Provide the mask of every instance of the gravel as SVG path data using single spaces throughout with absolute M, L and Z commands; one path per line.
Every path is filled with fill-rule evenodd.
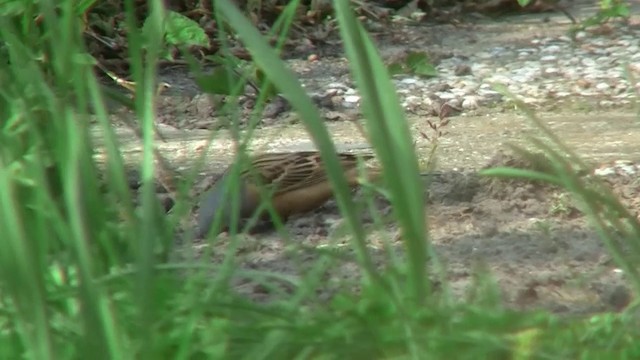
M 592 32 L 578 31 L 573 38 L 566 35 L 534 38 L 525 44 L 492 47 L 472 55 L 457 54 L 441 60 L 437 66 L 438 77 L 427 78 L 411 75 L 394 76 L 393 80 L 405 109 L 410 112 L 432 111 L 434 106 L 448 103 L 466 112 L 483 107 L 492 107 L 508 99 L 495 89 L 495 85 L 503 85 L 509 93 L 529 104 L 540 105 L 566 100 L 582 99 L 601 107 L 630 105 L 640 88 L 637 84 L 635 90 L 627 78 L 626 69 L 636 77 L 640 77 L 640 29 L 621 23 L 609 25 L 614 28 L 602 35 Z M 343 107 L 352 108 L 361 100 L 354 89 L 341 82 L 332 81 L 322 91 L 336 95 L 343 95 Z
M 545 31 L 545 23 L 539 22 L 530 26 L 517 27 L 512 23 L 490 23 L 493 28 L 488 29 L 483 25 L 471 25 L 465 30 L 450 27 L 421 25 L 390 30 L 390 37 L 399 36 L 402 40 L 381 42 L 377 46 L 382 53 L 392 47 L 405 53 L 424 50 L 432 58 L 429 52 L 436 47 L 441 53 L 434 58 L 438 76 L 427 78 L 412 74 L 395 75 L 392 79 L 405 111 L 410 115 L 437 116 L 445 103 L 459 115 L 479 115 L 508 104 L 512 95 L 537 109 L 553 110 L 566 107 L 582 112 L 594 109 L 630 108 L 640 90 L 638 84 L 633 85 L 628 79 L 628 73 L 640 79 L 640 28 L 638 19 L 632 17 L 629 21 L 615 21 L 575 33 L 573 37 L 568 36 L 568 24 L 557 31 Z M 349 73 L 349 62 L 343 57 L 304 56 L 286 61 L 299 78 L 304 88 L 329 121 L 354 118 L 358 114 L 361 98 Z M 183 71 L 163 76 L 162 80 L 172 84 L 175 93 L 166 97 L 158 110 L 158 121 L 181 129 L 214 129 L 227 126 L 229 122 L 221 106 L 226 101 L 218 100 L 215 104 L 208 95 L 186 90 L 195 88 Z M 293 110 L 281 98 L 278 103 L 268 107 L 262 114 L 264 127 L 279 121 L 288 121 Z M 244 121 L 254 113 L 255 95 L 250 91 L 237 102 L 241 115 L 236 118 Z M 440 43 L 424 34 L 438 34 L 438 30 L 448 36 L 448 43 Z M 507 92 L 498 91 L 497 85 L 501 85 Z M 385 56 L 387 64 L 392 56 Z

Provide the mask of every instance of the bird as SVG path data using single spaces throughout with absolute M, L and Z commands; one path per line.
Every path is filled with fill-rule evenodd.
M 248 165 L 240 170 L 240 181 L 237 187 L 239 199 L 239 219 L 243 220 L 251 217 L 262 203 L 261 188 L 267 191 L 275 211 L 284 223 L 291 215 L 308 212 L 320 206 L 333 196 L 333 190 L 328 180 L 325 167 L 319 152 L 315 151 L 264 153 L 251 157 Z M 222 226 L 220 230 L 226 230 L 231 226 L 233 194 L 225 194 L 232 167 L 231 165 L 213 186 L 202 195 L 199 207 L 197 237 L 201 238 L 206 236 L 210 229 L 218 212 L 222 212 Z M 359 155 L 348 153 L 337 153 L 338 158 L 350 187 L 354 187 L 360 184 L 358 166 L 359 159 L 366 161 L 373 159 L 373 155 Z M 260 232 L 273 227 L 273 222 L 265 208 L 258 217 L 262 222 L 249 231 Z M 369 169 L 366 178 L 371 181 L 376 179 L 381 173 L 375 169 Z

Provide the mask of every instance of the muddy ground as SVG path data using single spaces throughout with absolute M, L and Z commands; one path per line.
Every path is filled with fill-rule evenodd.
M 437 151 L 437 175 L 432 176 L 424 197 L 430 238 L 438 257 L 446 267 L 446 277 L 454 294 L 466 297 L 479 269 L 489 270 L 499 286 L 505 304 L 517 308 L 542 308 L 561 313 L 587 313 L 624 308 L 632 298 L 623 272 L 616 267 L 601 241 L 576 209 L 566 193 L 554 187 L 522 182 L 507 182 L 481 178 L 476 171 L 489 165 L 511 164 L 514 160 L 503 152 L 507 143 L 526 144 L 526 137 L 539 134 L 529 121 L 512 108 L 505 107 L 498 110 L 485 108 L 475 116 L 453 116 Z M 295 282 L 318 264 L 317 259 L 328 253 L 338 259 L 322 276 L 324 285 L 318 295 L 320 299 L 330 298 L 338 289 L 354 286 L 360 274 L 336 205 L 331 201 L 315 212 L 295 217 L 286 226 L 288 238 L 274 232 L 256 235 L 244 235 L 236 252 L 235 261 L 242 269 L 284 273 Z M 595 168 L 612 166 L 613 162 L 623 160 L 640 163 L 640 121 L 633 109 L 602 110 L 576 107 L 559 107 L 551 103 L 538 111 L 538 116 L 573 149 Z M 525 42 L 532 35 L 518 18 L 498 24 L 475 26 L 472 32 L 446 25 L 441 42 L 446 44 L 482 47 L 492 44 Z M 312 145 L 302 125 L 291 121 L 274 121 L 260 127 L 252 144 L 252 151 L 259 152 L 309 149 Z M 206 140 L 212 133 L 207 130 L 183 130 L 161 125 L 167 141 L 158 143 L 161 150 L 179 170 L 192 169 L 194 157 L 206 149 Z M 403 254 L 396 225 L 388 220 L 381 229 L 373 225 L 370 215 L 365 215 L 371 253 L 381 269 L 387 264 L 382 244 L 387 240 L 393 244 L 395 254 Z M 633 212 L 639 211 L 640 183 L 635 172 L 619 171 L 605 179 Z M 204 174 L 219 173 L 232 157 L 230 136 L 221 129 L 211 145 Z M 347 120 L 326 123 L 339 149 L 366 149 L 366 141 L 357 135 L 353 124 Z M 288 286 L 269 288 L 253 282 L 237 280 L 238 290 L 261 299 L 288 295 Z M 200 242 L 181 249 L 187 253 L 194 249 L 218 262 L 222 259 L 221 251 L 207 252 L 228 248 L 227 238 L 223 233 L 213 245 Z M 418 140 L 417 153 L 423 159 L 429 155 L 432 144 L 416 135 L 419 130 L 428 131 L 425 116 L 409 116 L 409 122 Z M 123 127 L 119 131 L 128 160 L 134 163 L 139 159 L 140 146 L 134 135 Z M 162 108 L 169 109 L 184 106 L 184 96 L 165 99 Z M 542 31 L 567 31 L 567 22 L 553 23 Z M 378 198 L 375 211 L 383 216 L 390 211 L 386 202 Z M 347 71 L 343 60 L 336 60 L 331 69 L 337 73 Z M 355 198 L 362 200 L 361 191 Z M 163 116 L 175 116 L 175 111 Z

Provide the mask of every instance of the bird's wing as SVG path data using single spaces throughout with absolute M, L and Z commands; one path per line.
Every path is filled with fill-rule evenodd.
M 247 169 L 243 174 L 256 178 L 265 185 L 272 185 L 276 194 L 288 192 L 313 186 L 320 183 L 327 181 L 326 170 L 319 153 L 312 151 L 307 152 L 281 153 L 269 153 L 256 156 L 252 160 L 251 169 Z M 345 171 L 355 168 L 357 165 L 359 157 L 365 160 L 370 160 L 372 156 L 361 156 L 345 153 L 338 153 L 340 163 Z

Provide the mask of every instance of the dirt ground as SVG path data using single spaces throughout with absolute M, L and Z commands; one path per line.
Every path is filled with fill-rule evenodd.
M 566 193 L 556 188 L 529 183 L 499 181 L 480 177 L 476 171 L 490 165 L 509 165 L 516 161 L 504 152 L 506 143 L 527 144 L 526 137 L 538 135 L 538 131 L 515 110 L 502 109 L 497 113 L 487 108 L 477 116 L 453 116 L 437 152 L 437 174 L 428 178 L 430 183 L 424 195 L 430 239 L 437 257 L 445 266 L 445 276 L 453 294 L 459 298 L 473 297 L 472 286 L 479 272 L 486 270 L 494 277 L 506 305 L 516 308 L 543 308 L 560 313 L 577 314 L 624 308 L 632 298 L 622 271 L 616 267 L 601 241 L 589 227 L 584 216 L 577 211 Z M 317 269 L 325 254 L 331 254 L 331 266 L 319 272 L 324 284 L 318 294 L 319 299 L 328 299 L 336 290 L 355 285 L 360 274 L 335 202 L 331 201 L 315 212 L 294 217 L 287 223 L 288 238 L 276 233 L 244 235 L 235 254 L 235 261 L 241 269 L 285 274 L 294 283 L 310 270 Z M 640 165 L 640 121 L 632 109 L 611 111 L 560 109 L 551 106 L 553 113 L 542 109 L 537 115 L 574 150 L 596 168 L 611 167 L 623 160 Z M 251 150 L 258 152 L 310 149 L 312 145 L 302 125 L 295 122 L 271 122 L 258 130 Z M 210 130 L 183 130 L 160 126 L 167 140 L 159 144 L 161 151 L 181 170 L 192 168 L 195 155 L 205 150 Z M 524 23 L 515 19 L 512 24 L 477 26 L 471 31 L 446 29 L 446 36 L 440 39 L 443 44 L 455 44 L 473 38 L 469 43 L 482 48 L 489 43 L 518 43 L 535 34 L 522 29 Z M 402 250 L 396 225 L 388 220 L 382 228 L 374 227 L 371 213 L 363 216 L 369 236 L 369 248 L 378 268 L 384 268 L 387 262 L 385 242 L 391 242 L 395 254 L 402 258 Z M 637 213 L 640 209 L 640 185 L 635 168 L 628 173 L 621 170 L 605 179 L 628 207 Z M 210 148 L 205 173 L 219 173 L 232 157 L 230 136 L 222 130 L 217 132 Z M 366 141 L 358 136 L 351 121 L 327 122 L 339 150 L 367 149 Z M 286 286 L 271 288 L 239 278 L 236 282 L 239 291 L 263 299 L 287 295 L 292 288 Z M 213 245 L 200 242 L 181 250 L 211 257 L 214 262 L 220 262 L 229 243 L 223 233 Z M 119 132 L 128 160 L 135 164 L 140 154 L 140 145 L 128 130 L 121 128 Z M 409 116 L 409 124 L 416 131 L 428 131 L 425 116 Z M 432 148 L 429 142 L 416 136 L 418 157 L 426 158 Z M 374 213 L 384 217 L 391 211 L 384 199 L 376 199 Z M 567 26 L 547 26 L 544 31 L 565 31 Z M 333 72 L 345 71 L 344 64 L 333 63 Z M 176 97 L 173 101 L 178 107 L 184 98 Z M 355 198 L 365 199 L 359 191 Z
M 506 305 L 518 308 L 542 308 L 569 314 L 621 309 L 629 303 L 631 296 L 622 271 L 616 267 L 601 241 L 576 209 L 567 193 L 553 187 L 520 182 L 508 182 L 481 178 L 476 171 L 489 165 L 529 166 L 511 158 L 505 144 L 527 145 L 526 137 L 538 134 L 527 120 L 516 114 L 503 113 L 490 117 L 453 117 L 437 151 L 437 174 L 429 178 L 430 183 L 424 195 L 430 238 L 439 260 L 445 264 L 447 280 L 454 295 L 459 299 L 471 294 L 472 285 L 479 269 L 487 270 L 496 280 Z M 290 281 L 296 282 L 330 253 L 333 260 L 323 276 L 324 285 L 318 296 L 323 299 L 346 287 L 357 288 L 359 272 L 335 201 L 330 201 L 315 212 L 292 218 L 287 225 L 288 237 L 275 232 L 244 236 L 239 242 L 234 261 L 244 270 L 274 272 L 291 276 Z M 594 169 L 617 169 L 614 174 L 603 178 L 633 212 L 640 211 L 640 184 L 635 170 L 640 164 L 640 123 L 633 113 L 561 114 L 539 113 L 540 118 Z M 312 149 L 302 125 L 271 125 L 259 131 L 252 145 L 257 152 Z M 209 131 L 184 131 L 175 129 L 163 131 L 170 141 L 161 144 L 164 153 L 183 169 L 191 169 L 194 154 L 202 154 Z M 378 266 L 383 269 L 389 261 L 384 250 L 384 241 L 389 241 L 401 258 L 402 248 L 395 224 L 387 221 L 382 228 L 375 228 L 371 214 L 362 217 L 368 229 L 370 251 Z M 353 123 L 337 122 L 327 124 L 340 150 L 367 149 L 365 140 L 353 136 Z M 212 143 L 206 174 L 220 173 L 233 156 L 227 151 L 232 143 L 223 134 Z M 212 257 L 213 262 L 220 264 L 229 245 L 227 236 L 222 233 L 214 245 L 198 242 L 181 251 Z M 290 286 L 268 288 L 261 284 L 240 279 L 236 282 L 239 291 L 264 300 L 287 295 Z M 423 159 L 431 149 L 429 141 L 419 140 L 417 153 Z M 384 215 L 391 212 L 387 202 L 377 198 L 375 212 Z M 427 131 L 424 118 L 411 118 L 412 129 Z M 135 159 L 139 153 L 139 145 L 132 145 L 128 148 L 129 160 Z M 133 137 L 122 130 L 122 140 Z
M 557 188 L 524 182 L 514 182 L 480 177 L 477 172 L 481 168 L 503 165 L 530 168 L 529 164 L 511 156 L 504 143 L 526 144 L 523 136 L 535 133 L 527 122 L 515 115 L 502 115 L 492 118 L 455 118 L 438 151 L 438 172 L 431 177 L 425 177 L 425 202 L 430 238 L 439 260 L 445 264 L 446 275 L 452 294 L 459 298 L 469 295 L 479 269 L 487 270 L 496 279 L 506 305 L 518 308 L 543 308 L 570 314 L 622 309 L 632 299 L 622 272 L 614 264 L 600 240 L 577 209 L 567 193 Z M 329 298 L 336 291 L 347 286 L 357 287 L 359 272 L 335 201 L 330 201 L 315 212 L 292 218 L 286 226 L 288 237 L 274 232 L 247 236 L 240 241 L 235 260 L 243 269 L 284 273 L 297 280 L 317 265 L 319 259 L 328 253 L 337 258 L 323 276 L 326 281 L 320 296 Z M 627 173 L 620 160 L 638 160 L 640 125 L 633 115 L 591 114 L 587 115 L 541 116 L 568 144 L 585 158 L 591 169 L 618 169 L 615 174 L 603 178 L 636 214 L 640 210 L 640 183 L 635 172 Z M 381 229 L 373 225 L 371 213 L 362 216 L 368 230 L 370 252 L 381 269 L 389 262 L 384 249 L 385 242 L 392 244 L 395 253 L 402 257 L 402 246 L 395 223 L 387 221 Z M 239 289 L 254 297 L 269 299 L 279 292 L 256 283 L 238 280 Z M 229 244 L 223 233 L 213 248 L 202 242 L 195 246 L 199 255 L 213 249 L 212 261 L 219 263 Z M 362 147 L 359 141 L 349 143 L 349 124 L 331 126 L 335 140 L 345 148 Z M 286 146 L 280 143 L 293 137 L 275 130 L 271 139 L 266 135 L 260 139 L 272 144 L 279 143 L 277 149 L 307 149 L 307 143 Z M 374 212 L 384 218 L 391 210 L 387 202 L 377 197 Z M 429 143 L 418 145 L 426 157 Z M 355 198 L 364 203 L 364 197 L 359 191 Z M 424 119 L 414 119 L 416 128 Z M 601 116 L 607 116 L 606 127 Z M 287 126 L 293 132 L 296 126 Z

